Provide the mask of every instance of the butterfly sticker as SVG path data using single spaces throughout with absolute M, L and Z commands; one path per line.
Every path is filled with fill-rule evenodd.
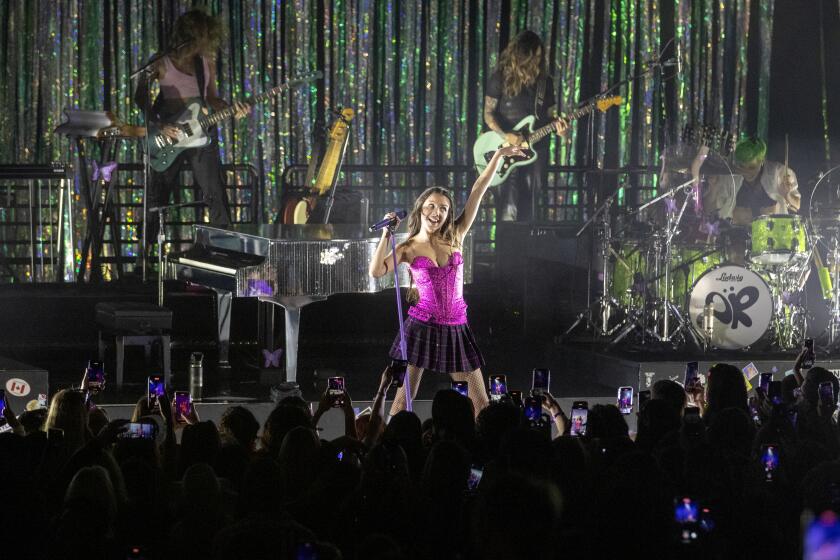
M 280 361 L 283 354 L 283 348 L 279 348 L 272 352 L 264 348 L 262 351 L 264 359 L 264 368 L 274 367 L 276 368 L 280 368 Z
M 101 179 L 107 183 L 111 182 L 112 175 L 118 165 L 116 161 L 105 162 L 100 168 L 99 164 L 94 160 L 92 163 L 93 170 L 92 179 L 94 181 Z

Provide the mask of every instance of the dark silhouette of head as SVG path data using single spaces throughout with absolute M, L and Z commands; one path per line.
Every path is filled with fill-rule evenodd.
M 681 415 L 687 403 L 687 396 L 684 387 L 677 382 L 669 379 L 660 379 L 654 383 L 651 389 L 651 399 L 662 400 L 666 402 Z
M 276 457 L 280 450 L 284 438 L 289 431 L 296 427 L 309 427 L 311 424 L 309 417 L 305 412 L 296 406 L 278 405 L 271 413 L 264 424 L 261 440 L 262 448 L 269 454 Z
M 205 463 L 209 465 L 214 465 L 221 446 L 221 442 L 218 430 L 212 421 L 204 421 L 184 426 L 181 441 L 178 472 L 180 476 L 191 466 L 198 463 Z
M 467 482 L 470 472 L 470 464 L 468 454 L 460 445 L 453 441 L 441 441 L 434 445 L 428 456 L 423 472 L 421 485 L 424 495 L 436 502 L 448 502 L 460 499 L 461 495 L 467 487 Z
M 836 376 L 825 368 L 815 366 L 807 371 L 802 387 L 802 394 L 805 400 L 814 407 L 819 401 L 819 396 L 818 392 L 820 384 L 824 382 L 831 382 L 835 399 L 838 397 L 838 380 Z
M 259 424 L 251 411 L 242 406 L 233 406 L 225 410 L 220 420 L 220 431 L 225 437 L 233 440 L 247 450 L 253 450 L 255 447 L 257 434 L 259 430 Z
M 435 396 L 432 405 L 432 417 L 435 440 L 451 439 L 468 448 L 471 447 L 474 437 L 474 428 L 475 424 L 472 405 L 469 399 L 451 389 L 439 391 Z
M 706 397 L 707 407 L 705 415 L 706 424 L 709 425 L 717 413 L 727 408 L 738 408 L 747 413 L 747 391 L 743 374 L 735 365 L 720 363 L 712 366 L 707 376 Z
M 521 413 L 519 408 L 511 402 L 492 403 L 480 412 L 477 419 L 476 433 L 484 459 L 490 459 L 497 456 L 502 439 L 506 434 L 519 426 Z
M 561 499 L 556 487 L 550 484 L 536 481 L 520 474 L 508 473 L 488 481 L 487 486 L 480 491 L 471 520 L 473 540 L 472 545 L 474 557 L 489 560 L 548 560 L 556 557 L 558 528 L 561 506 Z M 487 538 L 503 527 L 505 538 Z
M 620 439 L 629 437 L 629 430 L 626 422 L 623 416 L 616 406 L 612 405 L 595 405 L 589 410 L 587 423 L 586 434 L 588 438 L 615 439 Z
M 673 403 L 659 399 L 652 399 L 647 404 L 638 414 L 636 444 L 645 451 L 651 452 L 662 439 L 668 434 L 679 430 L 681 421 L 679 412 L 674 408 Z

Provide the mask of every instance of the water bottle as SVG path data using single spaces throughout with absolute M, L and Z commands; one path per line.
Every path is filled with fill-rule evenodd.
M 203 354 L 200 352 L 193 352 L 190 357 L 189 376 L 189 389 L 193 399 L 202 399 L 203 383 Z

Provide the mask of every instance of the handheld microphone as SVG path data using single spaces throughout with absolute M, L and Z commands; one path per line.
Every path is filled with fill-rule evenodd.
M 369 231 L 373 232 L 378 231 L 391 225 L 395 222 L 397 218 L 401 220 L 405 218 L 408 213 L 404 210 L 400 210 L 395 212 L 396 216 L 394 219 L 390 219 L 386 218 L 374 224 L 369 227 Z

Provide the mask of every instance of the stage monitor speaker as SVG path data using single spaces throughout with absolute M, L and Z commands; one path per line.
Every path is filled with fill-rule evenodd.
M 49 393 L 48 378 L 48 372 L 40 368 L 19 362 L 0 356 L 0 388 L 5 389 L 6 398 L 15 414 L 19 415 L 25 410 L 42 406 L 46 406 L 47 398 Z
M 660 361 L 662 362 L 643 362 L 639 363 L 638 390 L 650 390 L 654 383 L 663 379 L 669 379 L 683 384 L 684 379 L 686 362 Z M 793 367 L 793 361 L 749 359 L 749 355 L 739 359 L 723 358 L 716 360 L 700 360 L 698 364 L 698 371 L 705 375 L 715 363 L 729 363 L 741 369 L 750 363 L 754 364 L 759 372 L 774 372 L 774 379 L 781 380 L 787 370 Z M 757 376 L 750 381 L 754 385 L 758 383 Z
M 496 268 L 499 292 L 516 315 L 520 315 L 525 334 L 549 337 L 561 334 L 572 322 L 585 305 L 587 272 L 586 263 L 589 254 L 588 237 L 574 237 L 580 226 L 561 224 L 536 224 L 509 222 L 501 222 L 497 225 L 496 240 Z

